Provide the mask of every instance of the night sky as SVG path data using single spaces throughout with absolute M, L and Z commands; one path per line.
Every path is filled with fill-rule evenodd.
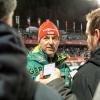
M 68 24 L 72 23 L 74 20 L 77 24 L 78 23 L 82 22 L 84 25 L 85 21 L 85 15 L 90 11 L 93 9 L 97 8 L 97 5 L 96 0 L 18 0 L 18 5 L 15 15 L 20 15 L 21 17 L 21 23 L 24 24 L 25 24 L 27 18 L 31 16 L 32 24 L 37 26 L 37 22 L 38 18 L 41 18 L 41 21 L 44 21 L 45 19 L 49 19 L 55 22 L 56 22 L 57 18 L 60 21 L 61 25 L 61 27 L 64 27 L 65 22 L 67 19 Z

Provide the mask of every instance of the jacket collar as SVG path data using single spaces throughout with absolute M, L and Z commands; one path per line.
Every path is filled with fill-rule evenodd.
M 91 57 L 88 61 L 100 66 L 100 46 L 96 48 L 96 50 L 91 52 Z

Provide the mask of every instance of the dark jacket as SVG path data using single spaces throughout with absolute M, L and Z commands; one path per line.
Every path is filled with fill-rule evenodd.
M 27 72 L 25 67 L 27 63 L 26 54 L 26 50 L 22 41 L 20 37 L 16 31 L 7 25 L 1 22 L 0 23 L 0 100 L 62 100 L 61 96 L 60 96 L 53 90 L 48 87 L 45 86 L 39 83 L 37 83 L 32 80 Z
M 77 100 L 76 96 L 72 93 L 71 89 L 69 89 L 65 83 L 65 80 L 61 78 L 57 78 L 59 79 L 56 79 L 47 84 L 48 86 L 53 88 L 54 89 L 62 96 L 64 100 Z
M 98 48 L 92 53 L 91 57 L 84 65 L 80 67 L 78 73 L 75 75 L 72 87 L 72 92 L 77 96 L 78 100 L 92 100 L 96 89 L 99 81 L 100 81 L 100 47 Z
M 65 80 L 58 79 L 54 80 L 47 85 L 51 87 L 52 87 L 58 91 L 63 97 L 66 100 L 66 98 L 70 98 L 68 99 L 70 100 L 75 100 L 75 98 L 74 96 L 74 99 L 73 98 L 72 99 L 73 95 L 76 96 L 78 100 L 92 100 L 96 89 L 98 84 L 100 80 L 100 47 L 98 48 L 92 53 L 91 57 L 84 65 L 80 66 L 79 70 L 78 68 L 78 74 L 77 72 L 73 79 L 72 89 L 70 91 L 67 87 L 67 85 L 66 87 L 63 81 Z

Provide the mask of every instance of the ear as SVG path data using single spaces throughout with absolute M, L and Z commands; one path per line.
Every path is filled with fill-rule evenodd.
M 98 42 L 99 41 L 100 43 L 100 30 L 99 29 L 95 29 L 95 36 Z

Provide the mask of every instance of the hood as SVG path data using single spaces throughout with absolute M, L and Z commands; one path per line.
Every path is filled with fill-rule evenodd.
M 26 64 L 26 60 L 27 62 L 26 57 L 26 49 L 22 40 L 20 37 L 20 35 L 12 28 L 5 24 L 1 22 L 0 23 L 0 60 L 2 56 L 6 57 L 4 58 L 7 59 L 5 58 L 10 56 L 12 57 L 8 59 L 12 59 L 12 63 L 15 58 L 17 62 L 18 61 L 22 63 L 22 61 L 25 66 Z M 6 61 L 8 60 L 4 60 Z
M 33 88 L 32 83 L 27 72 L 25 67 L 26 67 L 27 60 L 26 57 L 26 49 L 18 33 L 12 28 L 5 24 L 1 22 L 0 23 L 0 100 L 27 100 L 25 99 L 29 100 L 29 96 L 25 94 L 29 94 L 28 93 L 26 93 L 30 91 L 30 95 L 32 95 L 31 92 L 32 90 L 33 92 Z

